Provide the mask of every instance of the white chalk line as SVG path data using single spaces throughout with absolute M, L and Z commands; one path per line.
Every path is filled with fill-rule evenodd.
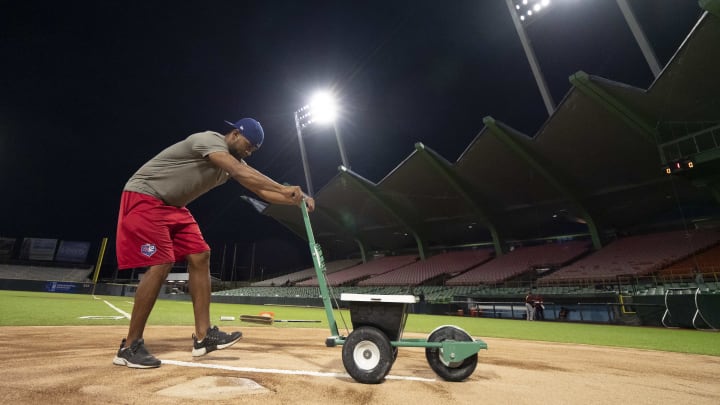
M 131 319 L 131 315 L 124 311 L 123 311 L 105 300 L 102 301 L 123 316 L 96 316 L 92 315 L 84 316 L 79 317 L 79 319 L 115 319 L 115 320 L 124 318 Z M 97 297 L 93 295 L 93 299 L 101 299 Z
M 122 315 L 129 320 L 130 318 L 131 320 L 131 315 L 124 311 L 118 308 L 112 304 L 107 301 L 108 300 L 103 300 L 103 302 Z
M 267 369 L 248 367 L 242 367 L 222 365 L 202 363 L 188 362 L 172 360 L 162 360 L 162 364 L 177 365 L 175 366 L 202 368 L 256 373 L 309 376 L 318 377 L 343 378 L 352 378 L 347 374 L 343 373 L 325 372 L 321 372 L 304 370 Z M 400 380 L 430 382 L 435 382 L 435 379 L 407 376 L 396 376 L 388 375 L 385 379 Z
M 185 367 L 189 367 L 215 369 L 246 372 L 272 374 L 295 375 L 300 375 L 320 377 L 341 378 L 352 378 L 347 374 L 343 373 L 325 372 L 321 372 L 305 370 L 262 369 L 260 368 L 232 366 L 200 363 L 195 363 L 172 360 L 162 360 L 162 364 L 167 364 Z M 419 377 L 407 376 L 398 376 L 388 375 L 385 379 L 410 381 L 433 382 L 437 380 L 431 379 Z M 118 308 L 104 299 L 103 302 L 128 319 L 131 318 L 130 314 Z

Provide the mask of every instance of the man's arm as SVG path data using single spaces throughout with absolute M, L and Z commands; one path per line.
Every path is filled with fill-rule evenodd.
M 285 201 L 281 195 L 272 191 L 262 191 L 256 194 L 260 197 L 267 202 L 274 203 L 285 204 Z M 314 199 L 308 196 L 304 196 L 303 200 L 307 207 L 309 212 L 313 212 L 315 208 L 315 204 Z
M 267 201 L 273 203 L 293 205 L 298 203 L 303 200 L 304 196 L 299 186 L 285 186 L 278 183 L 251 167 L 244 162 L 238 160 L 227 152 L 214 152 L 207 155 L 210 162 L 224 170 L 234 179 L 251 191 Z
M 308 209 L 311 213 L 313 211 L 315 206 L 314 199 L 303 193 L 301 189 L 300 191 L 303 197 L 302 198 L 305 202 Z M 239 162 L 249 169 L 253 171 L 259 176 L 265 177 L 265 179 L 278 185 L 278 186 L 285 187 L 276 182 L 255 169 L 248 165 L 245 161 Z M 259 194 L 258 195 L 262 198 L 269 202 L 276 203 L 283 203 L 281 202 L 273 201 L 270 199 L 274 198 L 271 191 L 267 197 L 267 198 Z

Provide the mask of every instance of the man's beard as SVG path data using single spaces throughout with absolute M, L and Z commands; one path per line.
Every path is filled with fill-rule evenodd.
M 239 151 L 235 150 L 230 150 L 229 153 L 234 157 L 239 160 L 241 160 L 245 157 Z

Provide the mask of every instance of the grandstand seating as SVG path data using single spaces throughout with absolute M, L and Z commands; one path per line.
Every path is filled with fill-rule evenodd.
M 363 279 L 373 275 L 376 275 L 400 268 L 414 262 L 418 259 L 416 255 L 403 255 L 401 256 L 392 256 L 376 259 L 365 263 L 332 273 L 327 275 L 327 281 L 330 286 L 337 286 Z M 318 286 L 318 281 L 317 276 L 311 279 L 297 283 L 298 286 Z
M 0 264 L 0 279 L 28 280 L 49 281 L 76 282 L 87 282 L 94 267 L 78 268 L 54 267 L 28 265 Z
M 412 294 L 417 296 L 423 294 L 428 303 L 447 303 L 459 297 L 485 296 L 500 297 L 504 296 L 522 299 L 527 292 L 527 287 L 501 287 L 480 285 L 470 286 L 433 286 L 424 285 L 420 286 L 353 286 L 331 287 L 330 292 L 333 300 L 339 300 L 342 293 L 371 294 L 401 295 Z M 286 298 L 321 298 L 321 293 L 319 287 L 302 287 L 292 286 L 290 287 L 242 287 L 234 289 L 214 292 L 212 296 L 259 297 Z M 575 286 L 542 286 L 534 289 L 534 293 L 547 296 L 570 295 L 574 296 L 591 295 L 597 295 L 598 291 L 593 287 Z M 665 290 L 661 287 L 653 288 L 651 292 L 648 288 L 638 295 L 663 295 Z M 708 291 L 720 290 L 720 283 L 708 283 L 709 287 Z M 614 291 L 605 291 L 609 294 L 614 294 Z
M 215 292 L 211 295 L 220 296 L 232 296 L 261 297 L 274 297 L 297 298 L 317 298 L 321 296 L 319 287 L 266 287 L 245 287 Z
M 685 276 L 694 277 L 696 268 L 699 273 L 716 273 L 720 272 L 720 245 L 715 245 L 704 251 L 693 254 L 682 260 L 658 271 L 657 275 L 667 279 L 676 276 Z
M 404 285 L 418 285 L 425 281 L 432 279 L 444 274 L 453 275 L 485 262 L 490 259 L 493 253 L 493 249 L 478 249 L 476 250 L 457 251 L 438 254 L 427 259 L 415 262 L 409 265 L 359 282 L 358 286 L 381 286 Z
M 258 282 L 252 283 L 252 286 L 267 286 L 267 287 L 293 284 L 299 281 L 305 280 L 315 276 L 316 272 L 314 266 L 300 271 L 276 277 Z M 344 260 L 338 260 L 325 263 L 326 273 L 330 274 L 356 265 L 362 262 L 358 259 L 348 259 Z
M 688 232 L 684 231 L 673 231 L 625 237 L 617 240 L 597 251 L 539 280 L 539 283 L 594 281 L 611 281 L 620 275 L 640 275 L 652 273 L 689 256 L 694 252 L 702 250 L 720 241 L 720 232 L 713 230 L 697 230 Z
M 440 254 L 419 262 L 415 256 L 398 256 L 381 258 L 367 263 L 338 270 L 328 275 L 332 296 L 337 300 L 343 292 L 373 294 L 423 294 L 427 302 L 436 303 L 450 302 L 458 297 L 485 296 L 523 296 L 529 287 L 504 282 L 535 267 L 558 267 L 568 263 L 573 263 L 538 281 L 533 293 L 547 296 L 558 295 L 596 295 L 600 293 L 617 293 L 616 289 L 598 290 L 593 283 L 599 281 L 617 281 L 614 277 L 630 268 L 643 274 L 662 267 L 669 271 L 668 263 L 682 264 L 692 252 L 702 250 L 703 262 L 718 264 L 716 256 L 720 250 L 720 234 L 716 231 L 692 231 L 689 236 L 684 230 L 629 237 L 618 240 L 598 251 L 583 257 L 589 251 L 589 242 L 580 241 L 521 247 L 500 257 L 487 261 L 492 255 L 490 250 L 461 251 Z M 259 297 L 320 298 L 316 277 L 294 286 L 252 286 L 217 292 L 212 295 Z M 708 293 L 720 292 L 720 281 L 709 276 L 701 286 L 691 281 L 638 284 L 633 292 L 638 295 L 662 295 L 669 289 L 684 289 L 690 291 L 699 288 Z M 445 285 L 418 285 L 423 281 L 445 273 L 461 272 L 468 266 L 472 269 L 447 281 Z M 596 271 L 588 275 L 577 276 L 577 272 L 561 273 L 576 266 L 585 271 Z M 328 263 L 328 268 L 342 268 L 347 262 Z M 569 280 L 569 283 L 557 283 L 552 280 Z M 610 269 L 601 273 L 600 268 Z M 628 289 L 625 293 L 634 293 Z
M 446 284 L 450 286 L 457 285 L 494 284 L 499 283 L 535 268 L 546 267 L 558 267 L 580 256 L 588 251 L 589 243 L 585 241 L 568 241 L 570 242 L 548 244 L 524 247 L 519 247 L 514 250 L 483 264 L 447 281 Z

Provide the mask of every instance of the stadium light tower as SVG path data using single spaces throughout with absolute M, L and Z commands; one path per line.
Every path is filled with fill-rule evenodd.
M 544 104 L 549 116 L 555 111 L 555 103 L 549 91 L 547 84 L 541 71 L 532 47 L 522 24 L 525 21 L 534 14 L 540 12 L 546 7 L 550 5 L 551 0 L 540 0 L 536 1 L 522 0 L 506 0 L 507 5 L 516 30 L 519 37 L 537 85 L 541 94 Z
M 643 31 L 639 25 L 631 8 L 627 1 L 628 0 L 617 0 L 617 3 L 633 35 L 645 58 L 647 63 L 655 78 L 657 78 L 661 72 L 661 68 L 656 56 Z
M 529 24 L 534 18 L 544 14 L 546 10 L 559 0 L 505 0 L 517 32 L 544 102 L 549 114 L 554 110 L 555 104 L 550 94 L 523 25 Z M 649 67 L 655 78 L 659 76 L 661 68 L 656 56 L 636 18 L 627 0 L 616 0 L 617 4 Z
M 317 93 L 311 98 L 310 103 L 295 111 L 295 122 L 299 143 L 301 156 L 306 182 L 308 194 L 314 197 L 314 193 L 307 155 L 302 135 L 303 129 L 312 124 L 327 124 L 332 123 L 341 157 L 343 166 L 349 170 L 350 167 L 338 128 L 336 121 L 338 107 L 332 94 L 328 92 L 321 91 Z

